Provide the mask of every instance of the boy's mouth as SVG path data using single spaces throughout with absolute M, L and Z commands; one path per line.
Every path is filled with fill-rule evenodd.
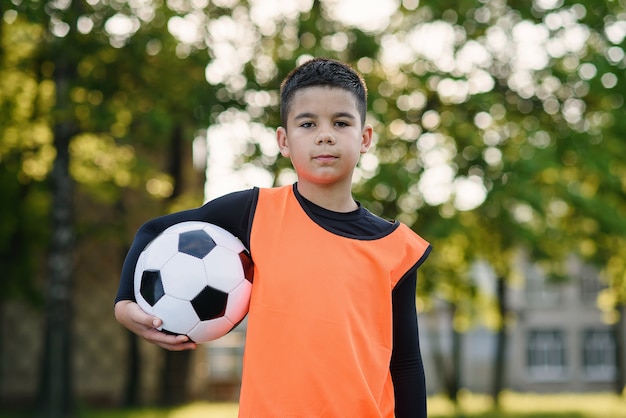
M 336 160 L 338 157 L 328 154 L 324 154 L 322 155 L 318 155 L 314 157 L 314 160 L 321 162 L 330 162 Z

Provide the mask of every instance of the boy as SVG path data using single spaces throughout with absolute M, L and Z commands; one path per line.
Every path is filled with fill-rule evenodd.
M 139 229 L 124 264 L 114 313 L 120 323 L 147 340 L 169 350 L 193 349 L 196 345 L 184 336 L 174 336 L 156 331 L 161 321 L 143 312 L 133 300 L 133 272 L 137 258 L 147 243 L 172 224 L 188 220 L 201 220 L 219 225 L 237 236 L 250 251 L 255 267 L 244 358 L 239 417 L 321 417 L 427 417 L 424 375 L 419 345 L 415 300 L 416 270 L 430 252 L 430 245 L 403 224 L 383 220 L 363 208 L 352 198 L 351 187 L 352 175 L 359 158 L 371 145 L 373 128 L 365 123 L 367 96 L 365 83 L 353 69 L 341 62 L 318 58 L 305 63 L 291 72 L 281 84 L 281 126 L 277 130 L 277 141 L 282 155 L 291 159 L 299 181 L 292 185 L 267 189 L 253 189 L 227 194 L 198 208 L 153 219 Z

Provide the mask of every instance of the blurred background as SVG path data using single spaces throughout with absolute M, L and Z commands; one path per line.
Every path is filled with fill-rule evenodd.
M 456 402 L 465 391 L 486 395 L 496 407 L 505 393 L 623 393 L 626 382 L 626 79 L 626 0 L 449 1 L 445 0 L 126 0 L 2 0 L 0 12 L 0 307 L 0 409 L 34 405 L 48 416 L 70 417 L 78 404 L 97 407 L 174 406 L 197 400 L 237 401 L 246 323 L 230 334 L 191 353 L 169 353 L 135 338 L 113 320 L 113 302 L 124 257 L 136 229 L 151 217 L 195 206 L 224 193 L 248 187 L 290 184 L 296 179 L 288 161 L 279 157 L 273 134 L 279 124 L 278 92 L 280 80 L 296 65 L 314 56 L 338 57 L 362 72 L 370 89 L 368 121 L 375 127 L 375 148 L 363 156 L 354 178 L 355 197 L 375 214 L 401 220 L 433 244 L 434 251 L 419 272 L 417 302 L 429 394 Z

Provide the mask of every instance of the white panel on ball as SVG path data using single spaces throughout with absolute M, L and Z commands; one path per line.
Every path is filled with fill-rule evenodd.
M 182 253 L 178 253 L 164 265 L 161 271 L 165 293 L 177 298 L 188 300 L 193 299 L 208 283 L 203 261 L 195 257 Z
M 237 323 L 248 313 L 249 303 L 229 303 L 226 308 L 225 316 Z M 249 301 L 252 289 L 252 284 L 246 280 L 243 280 L 238 287 L 232 290 L 229 294 L 229 298 L 240 301 Z
M 225 316 L 211 320 L 200 322 L 196 327 L 187 333 L 190 339 L 196 342 L 210 341 L 221 337 L 228 333 L 236 325 Z
M 237 286 L 238 286 L 240 281 L 245 281 L 244 273 L 238 253 L 235 253 L 223 247 L 217 247 L 212 251 L 202 260 L 206 268 L 208 284 L 227 293 Z M 233 277 L 240 277 L 241 280 L 233 280 Z
M 156 316 L 163 320 L 162 329 L 177 334 L 187 334 L 200 321 L 189 301 L 174 298 L 166 294 L 155 305 L 153 309 Z

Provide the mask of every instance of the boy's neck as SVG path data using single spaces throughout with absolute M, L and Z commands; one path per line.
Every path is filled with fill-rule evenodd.
M 316 205 L 328 210 L 336 212 L 350 212 L 358 209 L 358 206 L 353 198 L 350 185 L 348 187 L 336 185 L 321 185 L 298 182 L 297 187 L 298 192 L 306 199 Z

